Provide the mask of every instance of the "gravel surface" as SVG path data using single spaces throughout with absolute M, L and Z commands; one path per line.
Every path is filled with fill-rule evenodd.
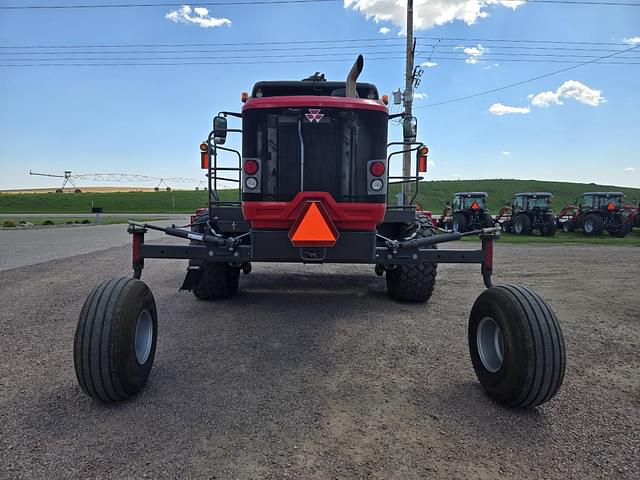
M 21 229 L 0 229 L 0 271 L 20 267 L 31 265 L 52 260 L 66 258 L 76 255 L 102 250 L 111 247 L 130 244 L 131 236 L 127 232 L 127 224 L 115 224 L 111 225 L 81 225 L 61 226 L 57 228 Z M 164 225 L 172 222 L 179 223 L 188 223 L 187 217 L 177 217 L 170 220 L 154 222 L 159 225 Z M 151 240 L 166 236 L 162 232 L 149 231 L 145 238 Z
M 0 478 L 314 478 L 461 478 L 595 478 L 640 479 L 640 306 L 638 300 L 639 248 L 497 245 L 496 282 L 520 282 L 534 288 L 549 301 L 561 320 L 569 353 L 565 384 L 553 402 L 531 412 L 512 411 L 489 400 L 476 381 L 467 352 L 466 324 L 471 305 L 483 288 L 478 266 L 440 265 L 437 291 L 428 305 L 395 304 L 386 297 L 384 283 L 368 266 L 254 265 L 254 272 L 241 278 L 241 292 L 233 301 L 203 302 L 178 289 L 184 272 L 184 261 L 148 261 L 143 275 L 158 302 L 160 332 L 156 362 L 147 387 L 139 397 L 121 404 L 107 406 L 94 402 L 77 387 L 72 364 L 73 333 L 81 305 L 93 285 L 111 275 L 130 275 L 128 246 L 0 272 L 0 456 Z

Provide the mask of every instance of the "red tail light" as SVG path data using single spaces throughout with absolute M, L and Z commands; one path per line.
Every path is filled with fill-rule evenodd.
M 257 162 L 253 160 L 246 160 L 244 164 L 244 172 L 249 175 L 253 175 L 257 173 L 259 167 Z
M 418 149 L 418 172 L 423 173 L 427 172 L 428 162 L 427 158 L 429 150 L 427 146 L 423 146 Z
M 370 171 L 372 175 L 378 177 L 382 176 L 385 172 L 385 166 L 383 162 L 377 161 L 373 162 L 370 166 Z
M 209 156 L 207 152 L 201 152 L 201 168 L 204 169 L 208 169 L 209 165 Z

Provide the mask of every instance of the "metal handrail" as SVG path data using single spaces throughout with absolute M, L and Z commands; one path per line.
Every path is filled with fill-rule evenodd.
M 419 182 L 425 178 L 417 174 L 414 176 L 392 176 L 388 177 L 388 180 L 395 179 L 399 181 L 393 182 L 387 181 L 387 203 L 389 200 L 389 186 L 397 184 L 415 183 L 415 192 L 407 204 L 405 199 L 403 197 L 403 205 L 397 207 L 412 207 L 415 203 L 419 188 Z M 387 158 L 387 164 L 390 172 L 390 164 L 391 158 L 395 155 L 404 154 L 404 153 L 416 151 L 425 144 L 421 142 L 406 142 L 391 142 L 387 144 L 387 149 L 392 146 L 396 145 L 409 146 L 408 148 L 390 153 Z M 418 160 L 416 157 L 415 164 L 416 172 L 418 172 Z M 389 206 L 394 207 L 394 205 L 388 205 Z

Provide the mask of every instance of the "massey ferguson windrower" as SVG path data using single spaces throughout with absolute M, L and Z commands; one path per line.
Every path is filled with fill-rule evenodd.
M 414 138 L 416 119 L 404 119 L 406 142 L 388 142 L 387 128 L 390 117 L 384 96 L 381 100 L 375 85 L 355 82 L 364 64 L 360 55 L 345 82 L 330 82 L 318 74 L 301 81 L 269 81 L 255 84 L 240 113 L 222 112 L 213 119 L 213 130 L 201 147 L 201 161 L 209 180 L 209 204 L 194 215 L 189 229 L 130 223 L 133 245 L 133 278 L 111 278 L 92 290 L 82 309 L 75 336 L 74 361 L 78 382 L 88 395 L 105 402 L 124 400 L 140 391 L 146 382 L 154 359 L 157 335 L 157 313 L 154 297 L 140 278 L 146 258 L 186 259 L 189 263 L 182 290 L 191 290 L 197 298 L 189 301 L 229 299 L 238 293 L 240 273 L 249 274 L 252 262 L 338 263 L 371 264 L 378 275 L 386 277 L 386 289 L 391 299 L 402 302 L 427 302 L 435 288 L 437 263 L 478 263 L 487 289 L 476 299 L 470 314 L 468 338 L 472 363 L 481 384 L 492 398 L 515 407 L 531 408 L 550 400 L 558 390 L 564 377 L 565 351 L 562 334 L 555 314 L 539 295 L 524 287 L 513 285 L 492 286 L 491 278 L 495 227 L 449 233 L 438 232 L 428 217 L 417 213 L 414 201 L 427 164 L 428 149 Z M 148 228 L 186 239 L 184 245 L 153 245 L 143 242 Z M 479 249 L 437 250 L 436 246 L 465 236 L 479 236 Z M 411 184 L 413 197 L 400 204 L 388 204 L 390 184 Z M 406 152 L 416 156 L 410 176 L 397 175 L 392 161 Z M 223 180 L 239 182 L 238 201 L 222 201 L 218 187 Z M 224 147 L 228 133 L 242 134 L 242 151 Z M 233 155 L 238 162 L 232 167 L 222 163 L 221 154 Z M 242 129 L 227 128 L 228 117 L 241 119 Z M 201 310 L 214 313 L 204 302 Z

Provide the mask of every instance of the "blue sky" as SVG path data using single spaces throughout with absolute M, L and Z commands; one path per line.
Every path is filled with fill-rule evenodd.
M 0 70 L 0 189 L 57 185 L 57 180 L 28 176 L 28 171 L 120 172 L 169 177 L 200 177 L 198 145 L 208 132 L 213 114 L 221 110 L 241 110 L 240 93 L 249 90 L 255 81 L 267 79 L 300 79 L 320 70 L 330 79 L 343 79 L 358 50 L 366 54 L 363 80 L 375 83 L 386 94 L 403 86 L 404 64 L 401 22 L 405 12 L 393 1 L 360 0 L 348 4 L 336 3 L 293 5 L 210 7 L 206 15 L 171 7 L 127 9 L 0 11 L 0 46 L 211 43 L 209 47 L 76 48 L 61 56 L 5 55 L 20 50 L 3 48 Z M 519 178 L 591 182 L 640 187 L 640 65 L 591 65 L 473 99 L 426 108 L 421 107 L 520 81 L 569 66 L 561 63 L 508 62 L 503 59 L 539 59 L 541 54 L 598 56 L 608 53 L 589 49 L 627 49 L 640 34 L 640 8 L 621 7 L 527 4 L 512 8 L 476 0 L 441 0 L 417 3 L 417 37 L 480 39 L 484 41 L 441 40 L 431 59 L 437 66 L 426 67 L 417 93 L 429 96 L 415 101 L 420 137 L 431 149 L 430 179 Z M 138 58 L 146 56 L 195 57 L 195 61 L 223 62 L 235 54 L 282 63 L 227 65 L 117 66 L 81 67 L 7 67 L 8 63 L 25 63 L 24 58 Z M 496 43 L 486 39 L 610 42 L 615 46 Z M 417 63 L 427 62 L 434 40 L 419 39 Z M 302 45 L 272 43 L 307 40 L 310 50 L 280 50 Z M 372 42 L 320 43 L 316 40 L 380 39 Z M 640 58 L 640 49 L 620 55 L 628 63 Z M 537 49 L 561 46 L 584 49 L 570 51 Z M 242 42 L 264 42 L 264 45 L 217 46 Z M 399 127 L 392 125 L 391 136 L 399 138 Z M 317 48 L 329 45 L 350 47 L 330 50 Z M 516 45 L 532 47 L 527 50 L 502 48 Z M 26 50 L 22 52 L 52 52 L 61 50 Z M 0 6 L 21 3 L 0 0 Z M 200 24 L 222 24 L 204 29 Z M 44 4 L 33 0 L 22 4 Z M 121 53 L 133 50 L 147 53 Z

